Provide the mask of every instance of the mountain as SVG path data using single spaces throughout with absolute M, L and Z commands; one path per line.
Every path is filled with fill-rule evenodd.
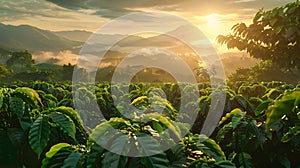
M 75 30 L 71 31 L 62 31 L 52 32 L 58 36 L 63 37 L 67 39 L 75 41 L 84 42 L 92 35 L 92 32 L 90 32 L 82 30 Z
M 34 27 L 27 25 L 23 25 L 17 26 L 7 25 L 0 23 L 0 48 L 7 50 L 29 50 L 30 52 L 49 51 L 56 52 L 66 50 L 75 50 L 83 44 L 81 42 L 73 41 L 57 35 L 48 30 L 44 30 Z

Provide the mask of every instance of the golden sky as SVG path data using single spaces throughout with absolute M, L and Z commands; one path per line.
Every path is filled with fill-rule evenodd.
M 53 30 L 57 31 L 64 30 L 81 30 L 94 31 L 104 24 L 117 17 L 127 14 L 131 12 L 146 11 L 168 12 L 177 15 L 186 19 L 193 23 L 206 33 L 215 36 L 229 32 L 232 25 L 239 22 L 250 22 L 255 13 L 261 8 L 268 9 L 285 4 L 292 1 L 284 0 L 213 0 L 209 1 L 197 0 L 21 0 L 1 0 L 0 5 L 0 20 L 2 23 L 15 25 L 26 24 L 38 27 L 42 29 Z
M 16 25 L 31 25 L 45 30 L 58 31 L 83 30 L 92 32 L 96 32 L 101 27 L 115 20 L 121 16 L 126 16 L 134 12 L 160 12 L 174 15 L 188 21 L 201 30 L 209 39 L 217 50 L 218 54 L 228 52 L 225 46 L 221 46 L 214 41 L 218 35 L 222 34 L 224 35 L 229 33 L 232 26 L 243 21 L 247 24 L 251 23 L 252 19 L 257 11 L 262 8 L 268 10 L 294 1 L 292 0 L 205 0 L 115 0 L 0 0 L 0 22 L 5 24 Z M 150 15 L 143 15 L 143 17 L 122 20 L 124 23 L 122 27 L 117 27 L 110 29 L 110 33 L 118 35 L 120 31 L 125 33 L 127 28 L 129 32 L 133 27 L 137 25 L 141 27 L 164 27 L 169 28 L 171 32 L 176 26 L 177 22 L 171 19 L 166 19 L 163 23 Z M 60 54 L 75 57 L 77 56 L 72 53 L 65 51 Z M 45 59 L 47 54 L 52 57 L 52 53 L 42 54 Z M 186 36 L 198 36 L 190 34 Z M 145 38 L 149 34 L 144 34 Z M 238 50 L 234 50 L 230 52 L 235 52 Z

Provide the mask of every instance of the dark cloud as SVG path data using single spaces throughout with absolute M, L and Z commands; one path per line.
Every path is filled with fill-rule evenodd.
M 91 9 L 97 11 L 93 14 L 99 15 L 103 17 L 110 18 L 114 18 L 128 13 L 134 11 L 138 11 L 135 9 L 144 8 L 142 9 L 149 8 L 164 11 L 169 11 L 188 12 L 192 14 L 199 15 L 205 15 L 216 12 L 226 14 L 234 13 L 249 14 L 253 14 L 253 11 L 248 9 L 256 9 L 263 8 L 268 9 L 285 4 L 289 2 L 294 2 L 291 0 L 263 0 L 265 1 L 257 0 L 217 0 L 211 1 L 189 0 L 69 0 L 65 1 L 59 0 L 46 0 L 48 1 L 69 9 Z
M 270 9 L 276 6 L 280 6 L 289 2 L 293 2 L 293 0 L 263 0 L 265 1 L 257 0 L 217 0 L 211 1 L 189 0 L 28 0 L 24 1 L 16 0 L 1 0 L 0 5 L 0 17 L 1 21 L 9 21 L 27 17 L 38 16 L 58 18 L 67 18 L 72 16 L 66 14 L 69 9 L 76 11 L 82 9 L 86 9 L 90 10 L 92 14 L 107 18 L 114 18 L 133 12 L 150 9 L 161 11 L 180 12 L 187 13 L 194 16 L 201 15 L 207 15 L 211 13 L 228 14 L 237 13 L 242 17 L 252 15 L 260 8 Z
M 175 7 L 176 9 L 177 4 L 183 2 L 183 0 L 129 0 L 83 0 L 85 1 L 77 0 L 70 0 L 66 1 L 56 0 L 45 0 L 51 2 L 68 9 L 91 9 L 97 11 L 93 14 L 99 15 L 103 17 L 110 18 L 114 18 L 120 16 L 121 16 L 130 12 L 134 12 L 141 11 L 136 9 L 137 8 L 161 8 L 161 10 L 174 10 Z
M 50 3 L 45 1 L 33 0 L 22 1 L 18 0 L 2 0 L 0 3 L 0 17 L 1 21 L 11 21 L 24 18 L 25 17 L 31 17 L 38 16 L 47 17 L 58 18 L 56 17 L 72 18 L 71 14 L 70 16 L 65 14 L 66 9 L 59 7 L 56 6 Z
M 110 9 L 97 9 L 99 10 L 95 10 L 97 11 L 92 14 L 95 15 L 100 15 L 101 17 L 110 18 L 114 18 L 125 15 L 131 12 L 137 12 L 137 10 L 130 10 L 122 9 L 118 10 Z
M 63 7 L 65 8 L 72 9 L 86 9 L 90 8 L 86 5 L 85 5 L 88 0 L 45 0 L 48 1 Z

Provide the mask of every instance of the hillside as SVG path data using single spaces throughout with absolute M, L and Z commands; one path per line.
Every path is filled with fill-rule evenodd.
M 7 25 L 0 23 L 0 48 L 7 50 L 29 50 L 30 52 L 47 51 L 51 51 L 56 52 L 64 50 L 74 50 L 79 47 L 83 43 L 79 42 L 70 40 L 59 36 L 49 31 L 26 25 L 22 25 L 18 26 Z

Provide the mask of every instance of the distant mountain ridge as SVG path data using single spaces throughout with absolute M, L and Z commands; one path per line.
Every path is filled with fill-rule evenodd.
M 82 30 L 73 30 L 69 31 L 58 31 L 52 32 L 58 36 L 71 40 L 75 41 L 84 42 L 94 33 L 88 31 Z
M 47 30 L 43 30 L 32 26 L 26 25 L 21 25 L 17 26 L 7 25 L 0 23 L 0 48 L 4 50 L 12 51 L 19 50 L 29 50 L 30 52 L 49 51 L 56 52 L 66 50 L 75 50 L 83 44 L 80 42 L 71 40 L 57 35 L 52 32 Z

